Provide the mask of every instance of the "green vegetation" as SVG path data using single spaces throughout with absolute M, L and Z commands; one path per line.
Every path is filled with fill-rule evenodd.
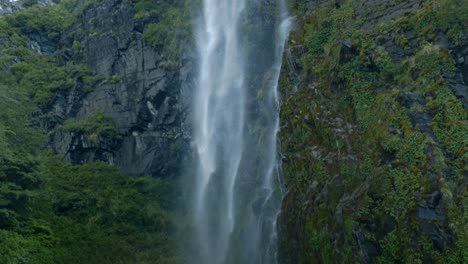
M 0 19 L 0 68 L 4 68 L 0 75 L 3 85 L 14 87 L 21 87 L 22 90 L 34 99 L 35 103 L 44 108 L 49 107 L 56 93 L 62 91 L 67 91 L 82 84 L 84 90 L 88 92 L 90 91 L 99 78 L 94 74 L 84 65 L 69 63 L 63 65 L 58 58 L 52 54 L 44 55 L 41 51 L 37 53 L 28 48 L 29 43 L 25 36 L 32 36 L 33 39 L 40 35 L 47 38 L 51 49 L 55 49 L 61 36 L 73 21 L 73 14 L 65 8 L 65 5 L 58 4 L 51 7 L 44 7 L 34 6 L 21 12 L 17 12 L 13 14 Z
M 72 120 L 70 119 L 65 121 L 62 128 L 64 131 L 84 134 L 91 138 L 95 138 L 96 139 L 100 137 L 112 138 L 117 139 L 121 138 L 119 132 L 111 121 L 105 117 L 103 113 L 100 111 L 93 115 L 90 115 L 80 120 Z
M 291 236 L 297 238 L 304 253 L 301 263 L 354 263 L 362 259 L 366 243 L 376 249 L 372 258 L 378 263 L 422 263 L 424 257 L 432 259 L 436 263 L 465 263 L 468 259 L 467 251 L 468 243 L 465 229 L 468 219 L 466 213 L 466 189 L 463 185 L 466 172 L 467 126 L 468 114 L 461 101 L 454 94 L 445 78 L 456 70 L 455 64 L 446 47 L 433 43 L 438 35 L 445 34 L 451 43 L 458 45 L 466 31 L 461 25 L 467 24 L 467 5 L 457 0 L 425 1 L 420 8 L 399 17 L 376 23 L 381 11 L 398 4 L 398 1 L 385 1 L 376 5 L 359 5 L 361 16 L 356 19 L 357 3 L 366 1 L 347 0 L 338 7 L 333 3 L 315 8 L 309 16 L 303 16 L 304 8 L 303 1 L 291 1 L 292 10 L 300 17 L 297 30 L 292 33 L 293 42 L 291 49 L 298 59 L 292 63 L 303 81 L 295 88 L 286 73 L 292 70 L 290 62 L 284 66 L 281 84 L 283 100 L 281 119 L 284 123 L 281 131 L 282 153 L 285 157 L 283 168 L 288 187 L 291 191 L 284 205 L 296 219 L 303 219 L 303 225 L 291 224 L 288 228 Z M 432 197 L 441 192 L 439 208 L 447 221 L 439 232 L 453 235 L 453 241 L 442 246 L 419 224 L 424 221 L 417 208 L 428 208 Z M 404 105 L 405 95 L 414 98 L 410 105 Z M 413 35 L 418 41 L 409 43 Z M 310 204 L 305 211 L 304 204 Z
M 56 158 L 42 153 L 36 153 L 41 157 L 36 163 L 27 164 L 31 171 L 20 180 L 24 182 L 28 179 L 28 185 L 19 186 L 2 182 L 1 194 L 2 200 L 0 212 L 2 223 L 0 234 L 0 262 L 5 263 L 177 263 L 170 236 L 174 226 L 167 210 L 170 205 L 167 201 L 168 197 L 160 198 L 160 194 L 168 194 L 169 185 L 161 180 L 146 177 L 136 179 L 123 174 L 116 169 L 101 163 L 72 166 L 64 164 Z M 15 159 L 10 166 L 2 167 L 1 173 L 13 176 L 11 169 L 20 165 Z M 28 167 L 19 167 L 18 171 Z
M 117 169 L 104 163 L 92 163 L 79 166 L 68 165 L 46 150 L 49 111 L 58 93 L 65 94 L 72 90 L 84 93 L 91 91 L 94 85 L 101 79 L 84 65 L 62 61 L 63 50 L 60 42 L 74 20 L 76 2 L 63 1 L 51 7 L 39 7 L 32 1 L 29 8 L 0 19 L 0 263 L 10 264 L 91 263 L 182 263 L 174 250 L 174 218 L 170 212 L 177 199 L 170 181 L 145 177 L 135 178 L 124 174 Z M 100 111 L 79 120 L 68 120 L 58 129 L 86 135 L 91 139 L 102 137 L 120 139 L 120 135 L 112 123 Z M 46 41 L 47 50 L 34 50 L 30 41 Z M 71 48 L 77 53 L 83 49 L 82 43 L 76 40 Z M 118 82 L 117 76 L 111 78 L 110 82 Z
M 10 73 L 17 85 L 21 86 L 27 90 L 39 105 L 45 107 L 50 105 L 56 93 L 62 91 L 66 92 L 77 86 L 77 82 L 83 84 L 84 91 L 91 91 L 93 86 L 99 79 L 84 65 L 69 64 L 63 65 L 58 64 L 56 60 L 49 57 L 41 56 L 35 57 L 35 56 L 23 62 L 12 65 L 9 69 Z
M 23 34 L 46 34 L 51 41 L 57 41 L 64 32 L 73 22 L 73 15 L 62 5 L 55 5 L 52 7 L 40 7 L 35 5 L 22 12 L 16 12 L 9 16 L 5 17 L 5 21 L 11 25 L 12 27 L 19 28 Z
M 468 5 L 465 0 L 420 0 L 420 8 L 387 20 L 382 12 L 405 1 L 384 1 L 380 4 L 365 4 L 376 1 L 344 0 L 316 6 L 306 14 L 305 0 L 291 0 L 288 4 L 297 18 L 297 30 L 293 32 L 290 47 L 294 56 L 285 63 L 280 84 L 283 101 L 282 107 L 281 152 L 284 156 L 283 171 L 289 192 L 282 210 L 289 216 L 287 227 L 303 256 L 299 263 L 356 263 L 362 259 L 367 246 L 375 249 L 371 258 L 377 263 L 421 263 L 429 258 L 435 263 L 468 263 L 466 166 L 468 142 L 467 120 L 468 114 L 461 100 L 455 96 L 446 78 L 457 70 L 450 52 L 439 38 L 446 37 L 450 45 L 460 45 L 466 32 Z M 0 19 L 0 263 L 183 263 L 174 251 L 177 223 L 172 211 L 178 200 L 170 180 L 145 177 L 133 178 L 106 164 L 94 163 L 77 166 L 68 165 L 46 150 L 49 111 L 57 95 L 74 90 L 89 92 L 102 79 L 84 65 L 63 61 L 64 48 L 78 54 L 84 50 L 87 39 L 69 39 L 71 27 L 79 13 L 99 3 L 93 0 L 85 1 L 78 6 L 75 1 L 61 1 L 51 7 L 40 7 L 32 0 L 27 3 L 28 9 Z M 193 25 L 190 18 L 195 0 L 134 0 L 135 18 L 142 27 L 144 42 L 164 55 L 167 66 L 177 66 Z M 120 139 L 121 135 L 101 111 L 81 119 L 65 121 L 58 129 L 85 135 L 93 141 L 101 137 Z M 423 220 L 418 210 L 437 207 L 443 220 Z M 32 41 L 46 41 L 47 50 L 40 50 Z M 106 80 L 112 84 L 120 83 L 122 77 L 115 75 Z M 438 225 L 436 230 L 423 230 L 422 220 L 427 226 Z M 441 232 L 435 240 L 432 232 Z M 403 102 L 408 95 L 415 99 Z
M 169 63 L 177 64 L 177 61 L 180 57 L 182 51 L 190 37 L 192 28 L 191 21 L 191 12 L 192 0 L 180 0 L 162 1 L 156 2 L 152 0 L 139 0 L 134 2 L 135 14 L 136 19 L 144 22 L 157 20 L 157 22 L 146 24 L 143 34 L 143 38 L 146 43 L 163 54 Z

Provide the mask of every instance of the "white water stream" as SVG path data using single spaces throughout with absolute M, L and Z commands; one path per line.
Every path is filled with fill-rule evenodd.
M 196 242 L 198 254 L 197 261 L 202 264 L 241 263 L 275 263 L 276 245 L 276 218 L 278 214 L 281 199 L 277 179 L 278 173 L 276 153 L 276 136 L 279 129 L 279 101 L 277 87 L 281 65 L 282 52 L 291 24 L 283 3 L 274 3 L 277 10 L 277 20 L 272 38 L 276 40 L 274 45 L 270 45 L 272 56 L 269 69 L 264 70 L 269 73 L 267 89 L 262 106 L 270 109 L 262 109 L 267 113 L 262 124 L 263 138 L 262 149 L 257 168 L 243 166 L 251 156 L 246 155 L 255 151 L 252 142 L 252 137 L 261 137 L 248 129 L 253 120 L 249 118 L 251 89 L 260 89 L 251 85 L 250 81 L 252 77 L 246 69 L 257 62 L 254 58 L 247 56 L 247 45 L 243 40 L 242 24 L 246 17 L 247 9 L 251 0 L 204 0 L 200 22 L 196 30 L 197 49 L 199 53 L 197 86 L 193 104 L 194 145 L 197 156 L 196 168 L 193 172 L 195 176 L 195 191 L 193 197 L 193 207 Z M 255 175 L 248 192 L 239 186 L 246 175 Z M 240 197 L 250 197 L 251 203 L 239 204 Z M 257 203 L 257 213 L 252 206 Z

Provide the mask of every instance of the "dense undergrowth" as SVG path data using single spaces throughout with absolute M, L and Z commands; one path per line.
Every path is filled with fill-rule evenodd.
M 363 261 L 382 263 L 461 263 L 468 262 L 466 179 L 467 120 L 468 115 L 462 99 L 456 97 L 446 77 L 454 76 L 456 63 L 447 49 L 461 44 L 466 33 L 468 6 L 466 1 L 449 0 L 439 1 L 419 1 L 418 8 L 385 20 L 388 10 L 404 1 L 383 1 L 366 5 L 365 1 L 347 0 L 316 4 L 309 15 L 302 15 L 306 7 L 303 1 L 291 1 L 291 7 L 299 17 L 297 26 L 290 49 L 302 58 L 286 63 L 281 83 L 283 98 L 281 118 L 284 125 L 281 135 L 284 174 L 290 191 L 283 209 L 291 212 L 288 221 L 290 237 L 297 237 L 299 246 L 285 254 L 302 263 L 352 263 Z M 445 36 L 449 44 L 440 44 Z M 295 250 L 303 253 L 291 253 Z
M 0 18 L 0 263 L 10 264 L 55 263 L 179 263 L 173 245 L 174 222 L 170 212 L 176 199 L 170 181 L 148 177 L 135 178 L 124 174 L 117 169 L 104 163 L 93 163 L 77 166 L 68 165 L 47 150 L 48 134 L 51 124 L 48 112 L 57 94 L 80 87 L 86 92 L 92 91 L 94 84 L 103 80 L 84 65 L 74 63 L 63 59 L 63 51 L 60 42 L 78 14 L 87 6 L 92 6 L 92 1 L 77 9 L 78 3 L 73 1 L 62 1 L 50 7 L 41 7 L 32 3 L 28 9 Z M 99 137 L 120 137 L 113 124 L 99 112 L 82 120 L 69 120 L 59 129 Z

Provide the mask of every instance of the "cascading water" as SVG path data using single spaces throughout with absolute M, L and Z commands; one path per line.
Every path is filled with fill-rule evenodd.
M 199 57 L 199 70 L 193 106 L 194 128 L 194 146 L 196 154 L 195 189 L 192 199 L 195 231 L 196 262 L 202 264 L 239 263 L 274 263 L 276 250 L 276 223 L 281 197 L 277 182 L 276 137 L 279 126 L 279 105 L 277 88 L 283 48 L 289 29 L 290 22 L 282 0 L 203 0 L 202 14 L 196 32 L 196 38 Z M 248 21 L 256 12 L 249 12 L 254 6 L 260 10 L 267 10 L 266 5 L 272 5 L 276 11 L 273 16 L 274 21 L 258 27 L 266 32 L 258 32 L 259 37 L 246 37 L 255 35 L 252 30 L 248 31 Z M 263 47 L 257 58 L 252 47 Z

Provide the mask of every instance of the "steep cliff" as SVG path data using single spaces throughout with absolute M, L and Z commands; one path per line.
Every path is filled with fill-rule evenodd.
M 294 0 L 290 5 L 296 16 L 296 27 L 285 55 L 281 84 L 282 99 L 281 118 L 281 150 L 283 171 L 288 191 L 284 200 L 280 223 L 280 255 L 284 263 L 462 263 L 467 262 L 466 213 L 466 154 L 468 133 L 467 126 L 468 65 L 467 2 L 454 0 L 434 1 L 402 0 L 380 0 L 308 1 Z
M 42 111 L 48 115 L 48 130 L 53 131 L 50 142 L 51 148 L 68 162 L 78 164 L 99 160 L 115 165 L 132 175 L 175 176 L 180 167 L 182 149 L 187 145 L 187 131 L 191 128 L 185 124 L 191 95 L 192 74 L 190 41 L 175 39 L 180 36 L 161 35 L 172 29 L 168 28 L 154 32 L 154 25 L 168 26 L 176 21 L 165 18 L 167 12 L 190 13 L 183 7 L 184 1 L 172 1 L 164 5 L 145 1 L 105 1 L 65 1 L 54 9 L 58 10 L 63 6 L 70 11 L 63 20 L 49 21 L 47 25 L 30 26 L 22 20 L 16 19 L 17 26 L 22 28 L 27 38 L 27 47 L 35 53 L 48 55 L 57 58 L 56 67 L 63 67 L 67 65 L 86 65 L 87 76 L 69 76 L 77 79 L 66 88 L 62 85 L 41 102 Z M 52 1 L 25 1 L 11 2 L 7 1 L 1 5 L 0 16 L 14 13 L 29 8 L 28 12 L 36 12 L 39 16 L 48 12 L 40 7 L 53 5 Z M 117 133 L 111 134 L 99 134 L 90 127 L 79 127 L 80 120 L 101 114 L 114 126 Z M 50 35 L 47 31 L 50 27 L 64 27 Z M 184 22 L 190 26 L 190 16 L 186 15 Z M 164 47 L 159 47 L 158 42 L 164 42 Z M 27 18 L 20 12 L 17 16 Z M 63 126 L 66 119 L 68 126 Z M 73 126 L 74 130 L 66 129 Z
M 184 12 L 179 0 L 142 9 L 138 2 L 124 1 L 0 1 L 0 263 L 180 263 L 181 259 L 175 251 L 176 222 L 171 212 L 180 196 L 172 184 L 171 177 L 179 173 L 183 147 L 186 142 L 185 127 L 186 104 L 183 89 L 187 89 L 191 67 L 184 58 L 189 52 L 174 35 L 157 36 L 159 40 L 173 44 L 160 50 L 146 31 L 168 21 L 164 14 L 177 10 L 177 14 Z M 155 33 L 167 33 L 167 26 Z
M 118 137 L 100 137 L 96 140 L 90 140 L 91 133 L 80 131 L 69 131 L 59 128 L 51 140 L 51 147 L 69 162 L 79 164 L 95 160 L 102 160 L 120 167 L 130 175 L 176 176 L 180 167 L 183 147 L 186 143 L 188 126 L 185 122 L 190 100 L 192 67 L 188 60 L 189 52 L 188 46 L 175 58 L 167 58 L 166 54 L 151 47 L 143 39 L 143 32 L 150 23 L 161 19 L 158 15 L 137 20 L 132 1 L 100 1 L 85 7 L 67 33 L 60 41 L 65 48 L 62 53 L 62 58 L 87 65 L 101 79 L 87 92 L 83 87 L 77 86 L 67 92 L 56 96 L 52 105 L 53 120 L 59 124 L 64 120 L 78 120 L 100 112 L 114 124 L 118 132 Z
M 185 233 L 193 227 L 184 219 L 176 219 L 171 212 L 181 196 L 166 179 L 180 175 L 189 144 L 193 76 L 195 71 L 191 25 L 197 2 L 188 0 L 61 0 L 22 0 L 13 2 L 0 0 L 0 263 L 181 263 L 185 261 L 174 248 L 175 240 L 186 247 L 176 231 L 180 225 Z M 282 101 L 281 112 L 280 154 L 286 190 L 278 223 L 280 263 L 468 263 L 466 152 L 467 147 L 468 47 L 468 1 L 461 0 L 289 0 L 290 11 L 295 17 L 295 27 L 285 52 L 280 84 Z M 252 88 L 249 94 L 249 146 L 245 166 L 262 166 L 263 144 L 261 131 L 263 120 L 273 114 L 262 112 L 265 85 L 271 79 L 269 51 L 274 21 L 269 9 L 250 8 L 252 21 L 243 21 L 244 42 L 251 43 L 250 39 L 265 39 L 256 46 L 248 46 L 248 56 L 258 58 L 247 70 Z M 258 175 L 244 174 L 241 187 L 249 192 Z M 257 206 L 257 202 L 246 195 L 237 199 L 239 204 Z M 240 246 L 233 254 L 244 250 Z

